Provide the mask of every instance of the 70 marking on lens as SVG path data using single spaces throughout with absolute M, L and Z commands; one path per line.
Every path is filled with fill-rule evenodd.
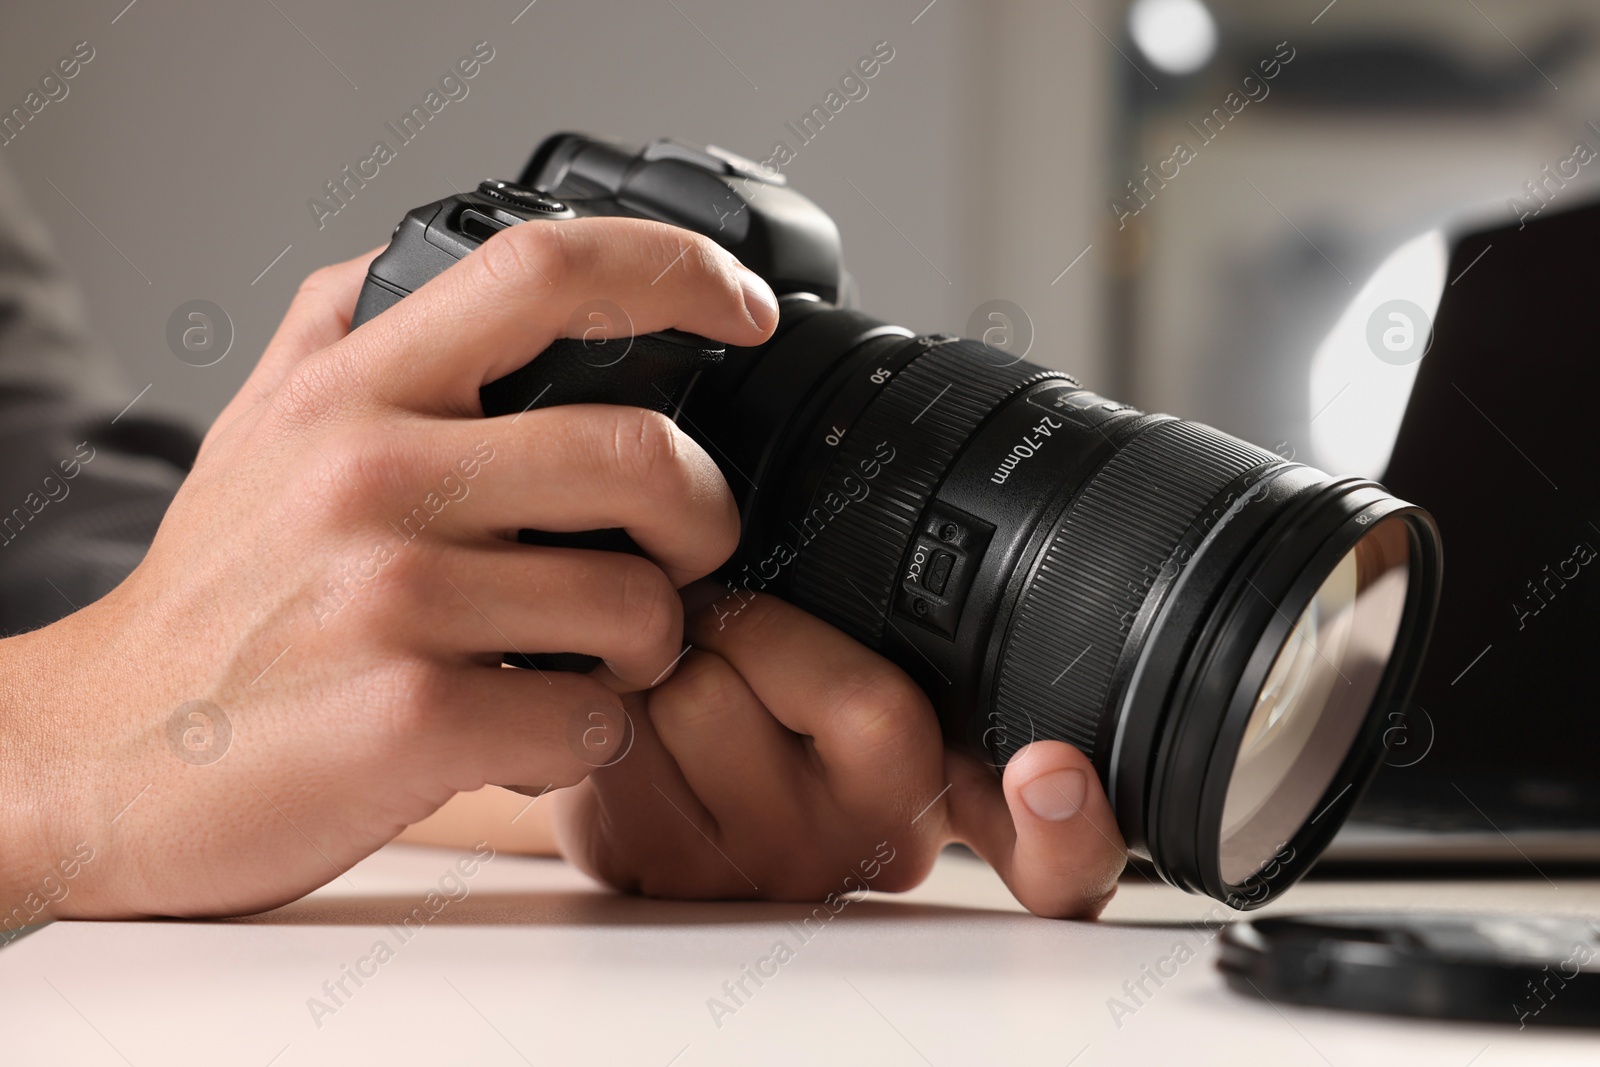
M 829 433 L 825 435 L 825 443 L 832 447 L 837 447 L 842 441 L 849 427 L 841 427 L 831 424 Z M 887 368 L 881 366 L 874 369 L 869 375 L 869 380 L 876 385 L 883 385 L 892 377 L 894 372 Z

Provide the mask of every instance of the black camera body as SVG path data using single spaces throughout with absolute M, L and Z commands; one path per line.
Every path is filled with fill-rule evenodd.
M 559 340 L 537 360 L 483 389 L 480 396 L 486 416 L 566 403 L 609 402 L 675 413 L 687 387 L 700 370 L 720 363 L 724 350 L 719 343 L 671 329 L 642 337 L 593 337 L 592 326 L 603 325 L 607 334 L 615 323 L 587 323 L 582 314 L 576 316 L 579 336 Z M 446 198 L 410 211 L 393 232 L 390 246 L 373 261 L 352 318 L 352 328 L 373 318 L 464 257 L 501 229 L 530 222 L 626 213 L 612 198 L 568 203 L 513 183 L 485 180 L 472 192 Z M 613 305 L 579 309 L 607 319 L 622 315 Z
M 817 300 L 836 301 L 847 284 L 837 227 L 815 204 L 787 187 L 786 179 L 730 152 L 697 149 L 664 139 L 637 153 L 575 134 L 556 134 L 545 140 L 516 183 L 485 179 L 476 189 L 412 209 L 394 229 L 389 246 L 373 261 L 353 315 L 352 329 L 381 313 L 466 256 L 500 230 L 527 222 L 622 216 L 668 222 L 712 236 L 781 294 L 802 293 Z M 682 402 L 701 373 L 724 362 L 722 344 L 673 329 L 634 337 L 625 310 L 604 300 L 580 306 L 569 325 L 572 336 L 556 341 L 532 363 L 482 388 L 480 398 L 486 417 L 563 404 L 601 402 L 644 407 L 678 418 Z M 637 546 L 620 529 L 566 535 L 524 529 L 521 542 L 638 552 Z M 508 652 L 506 663 L 545 670 L 590 670 L 599 663 L 594 657 L 557 652 Z
M 409 211 L 393 232 L 389 247 L 374 260 L 353 315 L 352 328 L 376 316 L 471 252 L 500 229 L 528 222 L 621 215 L 670 223 L 711 237 L 769 283 L 778 295 L 802 294 L 809 300 L 836 303 L 848 287 L 837 226 L 818 206 L 788 187 L 786 178 L 732 153 L 660 140 L 637 152 L 575 134 L 555 134 L 541 145 L 516 183 L 486 180 L 471 192 L 448 197 Z M 481 398 L 487 416 L 564 403 L 603 402 L 641 406 L 674 416 L 699 373 L 723 363 L 722 345 L 672 329 L 634 338 L 623 309 L 599 300 L 577 310 L 571 332 L 529 365 L 484 388 Z M 628 543 L 614 535 L 565 542 L 626 548 Z
M 556 134 L 544 142 L 516 183 L 482 182 L 478 189 L 414 209 L 396 226 L 389 249 L 374 263 L 354 320 L 363 323 L 464 256 L 499 229 L 526 221 L 595 216 L 626 216 L 667 222 L 710 236 L 771 285 L 776 293 L 809 293 L 826 302 L 838 302 L 846 284 L 839 233 L 831 218 L 808 199 L 791 189 L 781 173 L 763 171 L 758 164 L 719 149 L 701 150 L 663 139 L 636 153 L 575 134 Z
M 1031 740 L 1067 740 L 1094 760 L 1128 844 L 1173 884 L 1249 909 L 1292 885 L 1323 850 L 1381 763 L 1386 713 L 1405 701 L 1420 667 L 1438 594 L 1442 554 L 1431 517 L 1367 480 L 1332 477 L 1197 423 L 1138 410 L 1095 394 L 1070 377 L 974 341 L 915 333 L 851 309 L 836 226 L 777 174 L 730 153 L 659 141 L 639 151 L 574 134 L 556 134 L 541 145 L 516 184 L 494 182 L 410 212 L 370 270 L 352 325 L 377 315 L 507 226 L 588 215 L 626 215 L 676 224 L 711 237 L 769 282 L 779 297 L 780 324 L 763 346 L 725 349 L 678 331 L 595 340 L 590 324 L 628 335 L 622 308 L 581 308 L 563 341 L 480 392 L 486 416 L 569 402 L 636 404 L 671 414 L 719 465 L 741 508 L 741 547 L 718 575 L 727 590 L 713 607 L 725 625 L 758 593 L 778 594 L 895 661 L 929 694 L 947 738 L 1000 767 Z M 619 530 L 559 538 L 524 530 L 523 541 L 634 549 Z M 537 653 L 510 661 L 584 670 L 593 660 Z

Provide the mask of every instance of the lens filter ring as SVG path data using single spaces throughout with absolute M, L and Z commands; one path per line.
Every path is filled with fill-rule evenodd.
M 1152 753 L 1145 822 L 1149 855 L 1167 880 L 1245 910 L 1260 906 L 1294 884 L 1320 855 L 1380 765 L 1385 718 L 1377 711 L 1404 697 L 1424 651 L 1438 592 L 1440 557 L 1437 529 L 1426 512 L 1391 496 L 1372 483 L 1322 476 L 1304 481 L 1292 498 L 1280 502 L 1278 520 L 1248 548 L 1225 544 L 1216 555 L 1235 557 L 1214 586 L 1210 621 L 1194 639 L 1177 677 L 1142 679 L 1150 691 L 1129 697 L 1169 704 Z M 1331 703 L 1308 708 L 1320 733 L 1304 751 L 1314 759 L 1283 778 L 1294 795 L 1274 796 L 1262 811 L 1286 813 L 1279 834 L 1258 849 L 1247 874 L 1225 855 L 1227 806 L 1246 734 L 1273 671 L 1312 604 L 1342 562 L 1387 523 L 1405 556 L 1402 601 L 1386 647 L 1365 657 L 1375 669 L 1364 682 L 1351 663 L 1327 645 L 1314 651 L 1346 684 L 1371 690 L 1350 696 L 1343 708 Z

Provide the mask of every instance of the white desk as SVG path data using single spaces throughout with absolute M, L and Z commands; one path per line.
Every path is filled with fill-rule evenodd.
M 499 855 L 465 882 L 470 891 L 404 942 L 394 929 L 451 866 L 455 852 L 392 845 L 312 897 L 265 916 L 228 922 L 57 923 L 0 950 L 0 1063 L 98 1065 L 198 1064 L 291 1067 L 307 1064 L 605 1064 L 686 1067 L 714 1064 L 1033 1065 L 1221 1065 L 1471 1067 L 1600 1063 L 1600 1036 L 1376 1018 L 1271 1005 L 1229 992 L 1214 969 L 1215 947 L 1190 925 L 1212 902 L 1127 880 L 1101 923 L 1039 921 L 1019 911 L 993 874 L 973 860 L 947 853 L 928 883 L 912 894 L 851 903 L 804 943 L 796 930 L 805 906 L 756 904 L 675 904 L 613 896 L 558 862 Z M 1557 878 L 1557 883 L 1306 884 L 1287 895 L 1287 907 L 1436 907 L 1600 916 L 1600 882 Z M 1200 951 L 1118 1027 L 1106 1002 L 1182 940 Z M 707 998 L 735 1004 L 722 989 L 783 940 L 795 953 L 717 1023 Z M 322 989 L 383 939 L 394 958 L 362 965 L 370 973 L 332 1013 L 314 1021 L 308 998 L 335 1005 Z

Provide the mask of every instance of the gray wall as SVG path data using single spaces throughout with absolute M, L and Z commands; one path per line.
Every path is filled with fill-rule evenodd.
M 1116 33 L 1111 4 L 960 0 L 754 4 L 723 0 L 537 0 L 463 0 L 455 3 L 250 0 L 225 5 L 188 0 L 108 0 L 91 4 L 9 4 L 0 10 L 0 105 L 9 112 L 78 40 L 90 41 L 96 56 L 0 155 L 22 181 L 87 293 L 94 326 L 127 366 L 130 394 L 151 383 L 141 404 L 206 422 L 242 382 L 303 274 L 381 243 L 405 209 L 487 176 L 514 176 L 532 145 L 548 131 L 575 127 L 640 141 L 662 135 L 717 143 L 759 158 L 878 40 L 890 41 L 896 57 L 786 170 L 797 185 L 838 218 L 867 310 L 921 328 L 962 331 L 979 302 L 1001 296 L 1026 308 L 1037 334 L 1031 356 L 1097 376 L 1099 278 L 1094 251 L 1056 285 L 1050 280 L 1091 241 L 1104 209 L 1098 200 L 1110 51 L 1085 16 Z M 346 164 L 353 164 L 480 39 L 493 45 L 495 58 L 351 203 L 319 229 L 306 203 Z M 210 368 L 189 367 L 168 350 L 166 324 L 175 307 L 193 298 L 216 302 L 231 316 L 237 335 L 229 356 Z

